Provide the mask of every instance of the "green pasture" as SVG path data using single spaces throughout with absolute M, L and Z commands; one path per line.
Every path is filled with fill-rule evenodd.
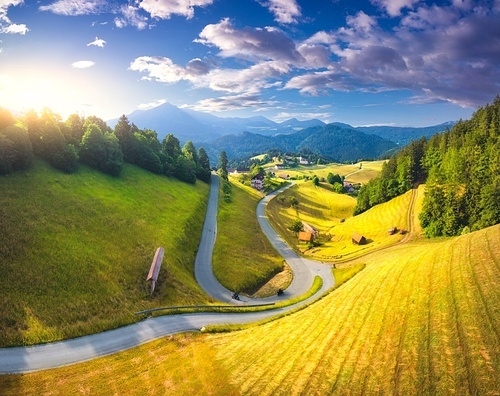
M 199 181 L 195 186 L 152 174 L 133 166 L 126 165 L 118 179 L 81 166 L 76 174 L 67 175 L 54 170 L 40 161 L 33 169 L 0 178 L 0 345 L 30 344 L 53 341 L 101 331 L 133 322 L 136 311 L 157 306 L 188 304 L 206 302 L 206 297 L 195 281 L 193 276 L 194 260 L 199 241 L 206 208 L 209 186 Z M 155 251 L 160 246 L 165 247 L 165 257 L 155 293 L 151 298 L 146 279 Z
M 256 217 L 256 205 L 262 197 L 261 193 L 254 189 L 239 182 L 238 177 L 231 177 L 232 190 L 230 202 L 226 202 L 220 194 L 219 202 L 217 236 L 213 257 L 213 268 L 215 276 L 227 289 L 252 295 L 276 274 L 283 270 L 283 260 L 272 246 L 261 230 Z M 277 290 L 272 290 L 273 295 Z M 285 287 L 285 284 L 278 287 Z

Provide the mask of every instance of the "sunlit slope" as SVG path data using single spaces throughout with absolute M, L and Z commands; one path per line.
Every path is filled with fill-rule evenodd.
M 213 336 L 211 341 L 218 350 L 218 361 L 231 375 L 231 383 L 239 388 L 242 394 L 256 395 L 333 394 L 368 394 L 439 395 L 496 394 L 500 388 L 500 345 L 499 340 L 500 318 L 500 225 L 458 238 L 438 241 L 421 241 L 414 244 L 400 245 L 386 251 L 375 253 L 366 259 L 367 268 L 339 289 L 310 308 L 275 322 L 233 334 Z
M 281 204 L 279 199 L 273 199 L 268 206 L 268 216 L 273 225 L 287 241 L 292 246 L 301 251 L 306 255 L 319 260 L 336 260 L 350 258 L 357 254 L 366 252 L 396 243 L 404 237 L 400 234 L 388 235 L 388 229 L 395 227 L 399 230 L 409 230 L 408 211 L 411 204 L 412 190 L 388 202 L 376 206 L 358 216 L 352 217 L 352 212 L 356 202 L 354 198 L 344 194 L 337 194 L 322 186 L 314 186 L 312 182 L 297 183 L 297 185 L 284 192 L 284 204 Z M 304 244 L 300 244 L 295 234 L 287 228 L 297 218 L 311 224 L 319 230 L 321 246 L 310 249 Z M 352 243 L 351 237 L 355 232 L 363 235 L 368 242 L 364 245 L 356 245 Z M 297 210 L 287 204 L 288 198 L 293 195 L 298 201 Z M 421 188 L 416 192 L 417 198 L 423 193 Z
M 199 182 L 194 186 L 147 172 L 136 167 L 126 165 L 120 178 L 114 178 L 82 166 L 76 174 L 69 175 L 56 171 L 39 162 L 33 169 L 0 178 L 0 345 L 39 343 L 96 332 L 134 321 L 133 312 L 162 304 L 183 304 L 205 301 L 206 297 L 194 280 L 193 271 L 195 253 L 198 245 L 205 213 L 209 185 Z M 155 251 L 158 246 L 165 247 L 165 257 L 155 296 L 150 298 L 146 279 Z
M 384 161 L 367 161 L 367 162 L 352 164 L 338 164 L 314 165 L 300 166 L 296 168 L 292 168 L 275 171 L 277 175 L 287 174 L 291 177 L 298 178 L 307 177 L 311 178 L 315 175 L 319 178 L 326 178 L 329 173 L 338 174 L 341 176 L 348 176 L 346 180 L 347 181 L 355 183 L 365 183 L 371 179 L 378 176 L 381 170 Z

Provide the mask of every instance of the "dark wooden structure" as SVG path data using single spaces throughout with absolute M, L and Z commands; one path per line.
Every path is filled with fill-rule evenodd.
M 352 236 L 351 239 L 353 244 L 359 245 L 363 245 L 367 243 L 366 238 L 362 235 L 359 233 L 355 232 Z
M 163 259 L 164 255 L 164 247 L 160 247 L 156 250 L 146 281 L 151 282 L 150 289 L 151 287 L 151 295 L 153 294 L 156 284 Z

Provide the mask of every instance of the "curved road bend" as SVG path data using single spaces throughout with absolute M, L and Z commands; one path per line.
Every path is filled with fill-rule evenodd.
M 259 300 L 266 303 L 303 294 L 309 289 L 316 274 L 323 276 L 323 286 L 317 294 L 296 305 L 262 312 L 232 313 L 203 313 L 170 315 L 151 318 L 134 324 L 100 333 L 63 341 L 26 347 L 0 348 L 0 374 L 15 374 L 59 367 L 86 361 L 132 348 L 161 337 L 188 331 L 195 331 L 205 326 L 220 324 L 249 323 L 262 320 L 295 309 L 297 306 L 310 303 L 334 285 L 333 277 L 329 266 L 301 258 L 295 254 L 271 228 L 264 214 L 265 204 L 279 192 L 275 192 L 261 201 L 257 209 L 257 214 L 261 227 L 273 244 L 293 269 L 295 278 L 283 297 L 273 297 Z M 195 276 L 202 286 L 212 297 L 225 301 L 231 300 L 232 293 L 220 285 L 213 274 L 211 260 L 216 234 L 216 221 L 219 185 L 219 178 L 213 175 L 206 218 L 195 265 Z M 253 304 L 258 300 L 250 300 Z
M 219 177 L 213 174 L 208 206 L 198 253 L 195 262 L 195 276 L 198 283 L 207 294 L 217 300 L 237 304 L 249 304 L 270 303 L 301 296 L 311 288 L 315 275 L 323 277 L 323 285 L 320 294 L 333 287 L 334 282 L 330 266 L 325 265 L 315 261 L 302 258 L 294 252 L 272 228 L 265 214 L 265 207 L 269 201 L 289 186 L 285 187 L 266 196 L 259 202 L 256 211 L 257 219 L 262 230 L 278 252 L 290 266 L 293 272 L 293 279 L 291 284 L 280 297 L 276 296 L 250 299 L 243 297 L 238 301 L 232 299 L 233 292 L 222 286 L 215 277 L 212 267 L 212 255 L 217 233 L 217 217 L 219 185 Z

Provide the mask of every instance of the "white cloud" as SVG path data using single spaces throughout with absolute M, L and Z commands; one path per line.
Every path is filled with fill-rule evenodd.
M 139 104 L 138 109 L 143 110 L 147 110 L 155 108 L 161 105 L 166 103 L 167 101 L 167 100 L 163 98 L 152 102 L 143 104 Z
M 14 6 L 22 5 L 24 0 L 0 0 L 0 33 L 11 34 L 18 34 L 25 35 L 29 30 L 25 24 L 14 24 L 7 15 L 9 7 Z
M 150 14 L 152 18 L 169 19 L 173 15 L 178 15 L 185 16 L 188 20 L 194 17 L 194 7 L 203 7 L 212 4 L 214 0 L 143 0 L 141 1 L 137 1 L 139 7 L 143 9 Z
M 404 8 L 413 8 L 413 5 L 419 2 L 419 0 L 370 0 L 372 4 L 376 5 L 385 10 L 389 16 L 394 17 L 401 15 L 401 10 Z
M 216 91 L 223 91 L 236 94 L 249 93 L 254 94 L 265 88 L 278 87 L 282 85 L 281 80 L 282 76 L 290 71 L 289 66 L 283 62 L 268 61 L 270 62 L 262 62 L 245 69 L 219 69 L 213 70 L 208 74 L 196 80 L 195 85 L 202 87 L 207 87 Z
M 139 8 L 128 5 L 121 5 L 120 10 L 121 16 L 115 18 L 114 22 L 116 27 L 123 28 L 130 25 L 135 27 L 140 30 L 142 30 L 148 27 L 148 18 L 144 16 L 139 13 Z
M 301 9 L 296 0 L 267 0 L 264 4 L 275 17 L 275 21 L 282 24 L 296 24 L 301 16 Z
M 23 2 L 23 0 L 0 0 L 0 22 L 3 22 L 10 23 L 10 19 L 8 18 L 7 13 L 9 7 L 14 6 L 21 5 Z
M 14 34 L 18 34 L 25 35 L 29 30 L 25 24 L 11 24 L 6 27 L 1 28 L 0 31 L 1 33 Z
M 109 9 L 108 2 L 105 0 L 57 0 L 51 4 L 44 6 L 40 6 L 38 10 L 45 11 L 49 11 L 59 15 L 74 16 L 81 15 L 98 14 L 104 12 Z
M 96 36 L 95 40 L 87 44 L 87 46 L 96 46 L 102 48 L 105 46 L 106 42 L 106 41 L 97 37 Z
M 143 57 L 136 58 L 130 65 L 129 69 L 135 71 L 146 73 L 146 77 L 143 77 L 143 79 L 156 81 L 166 83 L 174 83 L 183 80 L 193 81 L 204 72 L 208 74 L 209 67 L 199 59 L 194 59 L 189 62 L 186 68 L 175 64 L 170 58 L 157 56 L 141 56 Z
M 284 32 L 279 29 L 274 27 L 254 28 L 247 27 L 239 30 L 235 29 L 230 20 L 226 18 L 216 24 L 211 24 L 206 26 L 199 35 L 200 38 L 194 41 L 210 46 L 212 45 L 218 47 L 221 51 L 219 55 L 223 57 L 233 57 L 256 61 L 257 60 L 275 60 L 296 63 L 304 62 L 304 59 L 297 50 L 293 41 Z
M 86 60 L 82 60 L 84 61 L 77 61 L 71 64 L 75 68 L 81 68 L 79 69 L 87 68 L 91 67 L 95 65 L 95 62 Z

